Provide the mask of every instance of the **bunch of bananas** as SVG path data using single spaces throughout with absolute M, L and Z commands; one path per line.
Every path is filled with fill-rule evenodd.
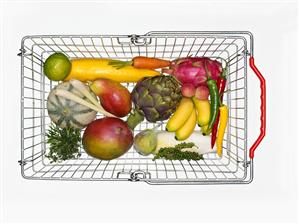
M 197 123 L 201 128 L 201 130 L 204 135 L 208 135 L 211 131 L 207 129 L 210 117 L 210 104 L 208 100 L 199 100 L 195 97 L 189 98 L 183 97 L 178 107 L 172 116 L 169 120 L 166 127 L 167 131 L 171 132 L 175 132 L 176 139 L 181 141 L 187 139 L 193 132 Z

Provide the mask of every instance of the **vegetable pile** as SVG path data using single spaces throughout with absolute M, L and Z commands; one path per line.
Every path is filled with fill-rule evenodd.
M 44 64 L 44 74 L 51 80 L 60 82 L 49 93 L 47 101 L 47 108 L 52 124 L 46 134 L 49 151 L 46 157 L 52 162 L 59 162 L 80 157 L 80 150 L 81 144 L 87 154 L 95 158 L 103 160 L 110 160 L 115 159 L 123 155 L 133 146 L 136 151 L 143 156 L 152 155 L 153 160 L 161 159 L 172 160 L 201 160 L 204 153 L 216 153 L 222 157 L 222 145 L 228 118 L 228 108 L 222 102 L 226 86 L 227 66 L 223 67 L 220 61 L 205 57 L 193 57 L 179 58 L 172 61 L 141 56 L 135 57 L 128 61 L 123 61 L 106 58 L 78 58 L 70 60 L 63 53 L 57 52 L 47 58 Z M 144 120 L 153 123 L 166 121 L 166 131 L 156 131 L 157 127 L 140 131 L 134 136 L 134 129 Z M 131 93 L 122 83 L 136 83 Z M 196 124 L 201 127 L 201 131 L 195 131 Z M 98 112 L 102 117 L 97 119 Z M 81 129 L 84 133 L 81 138 Z M 216 142 L 216 149 L 213 148 Z

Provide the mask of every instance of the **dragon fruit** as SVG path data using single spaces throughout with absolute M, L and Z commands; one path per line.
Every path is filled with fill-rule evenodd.
M 207 78 L 210 78 L 216 80 L 220 75 L 223 69 L 221 63 L 216 60 L 213 60 L 207 57 L 188 57 L 184 58 L 180 58 L 175 60 L 171 62 L 169 69 L 163 69 L 162 72 L 172 75 L 178 79 L 182 83 L 180 84 L 190 83 L 197 87 L 202 85 L 206 85 Z

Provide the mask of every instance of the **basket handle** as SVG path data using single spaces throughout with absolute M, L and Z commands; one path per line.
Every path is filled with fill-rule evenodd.
M 256 149 L 260 143 L 263 139 L 265 135 L 266 125 L 266 83 L 264 78 L 261 73 L 257 68 L 254 63 L 254 58 L 252 55 L 249 59 L 249 64 L 251 68 L 254 72 L 260 81 L 261 97 L 260 95 L 261 103 L 261 108 L 260 106 L 261 111 L 261 115 L 260 119 L 261 123 L 260 129 L 260 133 L 258 137 L 250 149 L 249 156 L 252 160 L 254 157 L 254 153 Z

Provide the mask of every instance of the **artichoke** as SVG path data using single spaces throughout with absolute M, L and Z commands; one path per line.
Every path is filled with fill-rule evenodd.
M 145 117 L 147 121 L 154 123 L 158 121 L 162 121 L 168 119 L 173 113 L 176 109 L 182 97 L 179 83 L 173 76 L 169 76 L 161 75 L 162 76 L 157 76 L 143 79 L 136 84 L 131 94 L 133 103 L 134 103 L 135 107 L 134 111 L 130 115 L 127 121 L 129 127 L 133 130 Z

